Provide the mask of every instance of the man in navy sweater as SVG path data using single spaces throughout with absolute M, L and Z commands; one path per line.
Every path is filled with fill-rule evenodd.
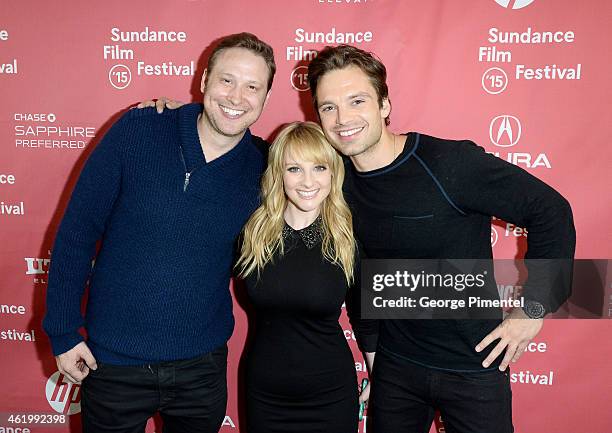
M 227 398 L 226 383 L 227 341 L 234 327 L 229 286 L 235 238 L 258 203 L 259 181 L 264 165 L 265 143 L 247 129 L 258 119 L 268 99 L 275 71 L 272 48 L 249 33 L 242 33 L 222 39 L 212 53 L 202 79 L 203 104 L 189 104 L 159 116 L 154 109 L 128 111 L 110 129 L 88 159 L 75 188 L 55 240 L 47 294 L 47 312 L 44 322 L 60 372 L 70 381 L 82 384 L 83 431 L 88 432 L 143 432 L 148 419 L 158 411 L 163 419 L 165 432 L 217 432 L 224 418 Z M 87 279 L 90 283 L 85 317 L 81 312 L 81 302 Z M 87 332 L 87 342 L 78 331 L 83 327 Z M 96 244 L 103 241 L 97 256 Z

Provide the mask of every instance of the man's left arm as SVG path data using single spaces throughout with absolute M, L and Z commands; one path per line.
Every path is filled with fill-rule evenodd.
M 497 217 L 527 229 L 528 234 L 527 241 L 528 248 L 525 257 L 529 275 L 524 287 L 525 309 L 515 308 L 498 327 L 486 336 L 475 348 L 479 352 L 499 339 L 498 343 L 483 362 L 485 369 L 505 351 L 504 357 L 499 367 L 503 372 L 511 361 L 517 361 L 529 343 L 542 329 L 544 314 L 556 311 L 569 296 L 571 289 L 571 270 L 575 247 L 575 232 L 571 207 L 566 199 L 550 186 L 522 169 L 485 152 L 482 148 L 470 142 L 461 142 L 458 147 L 454 167 L 456 171 L 454 178 L 458 183 L 459 188 L 454 188 L 458 197 L 458 203 L 461 208 Z

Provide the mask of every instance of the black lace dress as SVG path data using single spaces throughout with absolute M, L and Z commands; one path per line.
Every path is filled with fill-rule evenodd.
M 246 279 L 248 293 L 256 309 L 256 328 L 254 342 L 248 356 L 247 367 L 247 399 L 248 433 L 319 433 L 357 433 L 358 415 L 358 389 L 353 357 L 338 320 L 348 287 L 343 271 L 323 258 L 321 248 L 321 222 L 319 218 L 307 228 L 297 231 L 286 225 L 284 231 L 285 253 L 266 266 L 258 277 L 256 272 Z

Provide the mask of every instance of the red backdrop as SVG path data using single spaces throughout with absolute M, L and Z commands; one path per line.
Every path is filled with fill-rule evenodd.
M 313 117 L 306 81 L 306 66 L 314 51 L 325 45 L 348 41 L 377 54 L 388 67 L 393 111 L 391 128 L 396 132 L 419 131 L 447 138 L 469 138 L 556 187 L 572 203 L 578 236 L 577 258 L 610 258 L 609 142 L 610 122 L 609 46 L 612 10 L 608 1 L 530 0 L 429 1 L 357 0 L 210 0 L 64 1 L 3 0 L 0 6 L 0 82 L 3 97 L 0 116 L 0 413 L 69 413 L 69 426 L 50 431 L 79 431 L 79 388 L 60 381 L 41 323 L 49 262 L 54 235 L 80 168 L 93 147 L 123 109 L 141 100 L 165 94 L 185 101 L 200 100 L 199 81 L 211 42 L 222 35 L 250 30 L 274 46 L 278 69 L 270 103 L 252 131 L 269 139 L 281 123 Z M 517 432 L 610 432 L 611 376 L 607 367 L 612 353 L 608 320 L 549 320 L 531 348 L 512 369 L 514 421 Z M 238 302 L 234 307 L 238 325 L 230 342 L 229 375 L 230 395 L 223 432 L 239 431 L 238 379 L 236 373 L 247 333 L 247 316 Z M 496 220 L 492 228 L 495 257 L 512 258 L 524 251 L 526 232 Z M 358 372 L 365 368 L 344 315 L 345 334 L 354 351 Z M 0 417 L 0 432 L 11 424 Z M 46 431 L 43 426 L 30 424 L 31 431 Z

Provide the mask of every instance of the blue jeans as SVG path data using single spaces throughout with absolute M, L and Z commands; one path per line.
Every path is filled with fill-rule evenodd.
M 373 433 L 428 433 L 435 415 L 435 410 L 439 409 L 447 433 L 513 433 L 510 383 L 508 369 L 504 372 L 494 369 L 472 372 L 459 372 L 434 369 L 417 364 L 379 349 L 376 355 L 372 380 L 372 393 L 369 412 Z
M 227 366 L 227 345 L 223 346 L 210 353 L 193 359 L 138 366 L 118 366 L 98 363 L 98 369 L 90 372 L 83 382 L 81 400 L 83 433 L 144 433 L 147 420 L 158 412 L 163 420 L 163 433 L 217 433 L 225 416 L 227 397 L 226 370 Z

